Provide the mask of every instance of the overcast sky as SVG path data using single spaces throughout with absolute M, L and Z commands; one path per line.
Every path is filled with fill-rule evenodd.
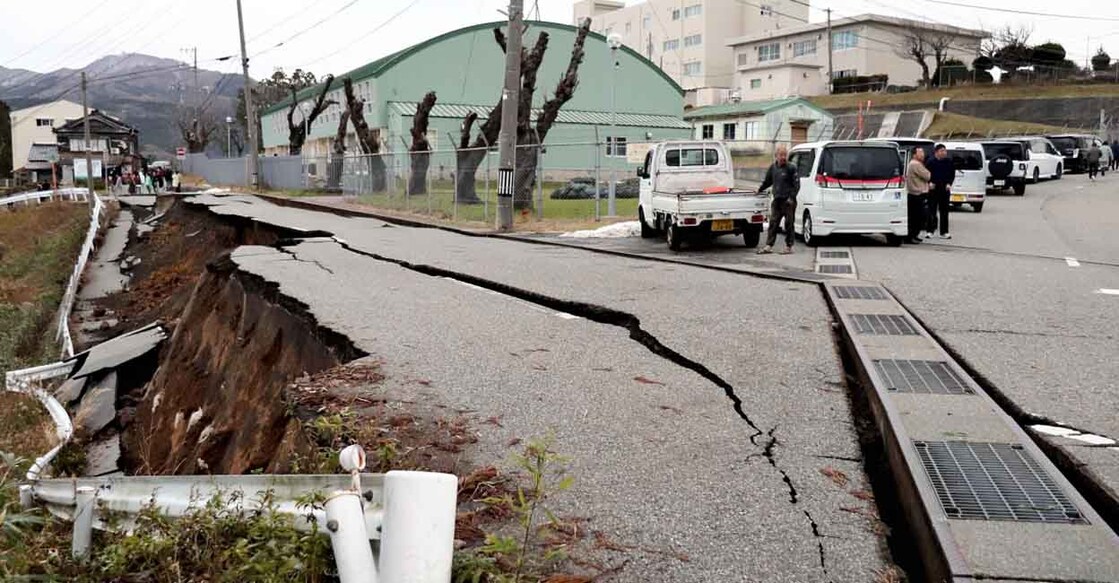
M 212 59 L 238 53 L 236 0 L 0 0 L 0 66 L 44 72 L 62 67 L 80 67 L 104 55 L 133 51 L 186 61 L 184 48 L 197 46 L 200 67 L 231 72 L 239 71 L 238 59 L 218 63 Z M 267 77 L 275 67 L 308 69 L 321 76 L 329 72 L 340 73 L 435 35 L 469 25 L 503 18 L 498 12 L 509 0 L 242 0 L 253 77 Z M 824 20 L 823 8 L 831 6 L 836 17 L 872 12 L 912 18 L 924 14 L 932 21 L 985 29 L 1024 24 L 1033 27 L 1032 42 L 1056 41 L 1065 45 L 1070 57 L 1083 65 L 1087 42 L 1092 53 L 1102 44 L 1114 57 L 1119 56 L 1119 0 L 951 0 L 961 3 L 1031 11 L 1090 16 L 1092 21 L 1016 15 L 1002 12 L 947 6 L 928 0 L 812 0 L 811 21 Z M 571 23 L 572 0 L 526 0 L 526 9 L 535 18 L 537 5 L 542 19 Z

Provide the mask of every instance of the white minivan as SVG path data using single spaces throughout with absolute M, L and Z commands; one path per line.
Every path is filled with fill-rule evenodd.
M 809 246 L 819 245 L 820 238 L 835 234 L 883 234 L 891 245 L 899 245 L 907 234 L 907 215 L 902 158 L 895 143 L 881 141 L 825 141 L 794 146 L 789 152 L 789 161 L 797 166 L 801 183 L 794 229 Z
M 976 213 L 982 212 L 987 188 L 987 165 L 984 150 L 982 144 L 971 142 L 943 142 L 949 157 L 953 160 L 955 168 L 955 180 L 951 187 L 949 200 L 952 208 L 958 209 L 965 203 L 969 203 Z

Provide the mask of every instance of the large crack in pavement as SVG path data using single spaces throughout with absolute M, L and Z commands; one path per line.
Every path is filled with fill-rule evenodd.
M 749 440 L 752 446 L 763 449 L 760 454 L 775 469 L 788 489 L 790 505 L 797 506 L 799 502 L 798 492 L 788 472 L 778 464 L 775 450 L 780 441 L 775 437 L 776 426 L 765 433 L 746 411 L 742 400 L 737 394 L 734 386 L 706 366 L 670 348 L 642 326 L 639 318 L 633 314 L 593 304 L 556 298 L 487 279 L 426 264 L 418 264 L 356 248 L 338 237 L 332 237 L 333 241 L 347 251 L 431 277 L 449 279 L 488 290 L 563 313 L 575 315 L 597 323 L 619 327 L 627 330 L 630 338 L 661 358 L 694 372 L 721 389 L 735 412 L 752 430 Z M 819 526 L 808 510 L 802 508 L 802 512 L 808 521 L 813 536 L 816 540 L 820 566 L 825 576 L 829 578 L 826 562 L 826 554 Z M 764 445 L 759 445 L 758 438 L 764 436 L 769 438 Z

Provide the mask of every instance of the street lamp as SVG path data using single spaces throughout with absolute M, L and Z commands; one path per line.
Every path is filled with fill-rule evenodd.
M 227 157 L 232 157 L 231 138 L 231 127 L 233 122 L 233 118 L 228 115 L 225 119 L 227 126 Z
M 300 108 L 303 114 L 304 134 L 304 143 L 305 145 L 309 137 L 309 128 L 308 119 L 312 106 L 309 102 L 305 102 L 300 104 Z
M 619 66 L 617 51 L 622 44 L 622 37 L 617 33 L 611 33 L 606 40 L 611 51 L 612 72 L 611 77 L 611 128 L 608 143 L 607 153 L 617 157 L 618 153 L 618 138 L 616 134 L 616 100 L 617 70 Z M 617 216 L 616 203 L 616 162 L 610 160 L 610 179 L 608 195 L 608 216 Z

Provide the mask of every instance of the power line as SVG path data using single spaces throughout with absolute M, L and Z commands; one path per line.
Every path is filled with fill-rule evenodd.
M 301 68 L 305 68 L 309 66 L 331 57 L 349 48 L 385 27 L 417 4 L 423 0 L 412 0 L 410 3 L 383 22 L 345 45 L 332 52 L 305 63 Z
M 247 43 L 255 40 L 268 33 L 289 21 L 295 17 L 305 15 L 308 7 L 306 6 L 302 6 L 297 10 L 284 17 L 264 30 L 247 39 Z M 309 4 L 313 3 L 313 0 L 309 3 Z
M 1098 21 L 1119 22 L 1119 18 L 1099 16 L 1090 16 L 1063 14 L 1031 11 L 992 7 L 953 2 L 948 0 L 926 0 L 928 2 L 966 8 L 1015 14 L 1056 18 L 1081 20 Z
M 21 53 L 3 63 L 3 66 L 7 66 L 52 41 L 67 32 L 70 32 L 75 24 L 84 21 L 88 16 L 96 11 L 106 4 L 110 0 L 102 0 L 102 1 L 70 23 L 63 26 L 56 26 L 57 32 L 49 37 L 37 43 Z
M 359 0 L 351 0 L 335 11 L 311 25 L 305 28 L 300 30 L 276 44 L 253 55 L 255 57 L 265 54 L 275 49 L 283 46 L 287 43 L 316 28 L 337 15 L 356 4 Z

